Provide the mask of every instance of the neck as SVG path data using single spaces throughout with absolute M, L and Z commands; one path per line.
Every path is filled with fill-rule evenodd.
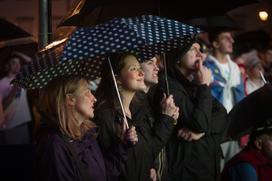
M 143 91 L 146 93 L 148 93 L 149 90 L 151 86 L 147 83 L 145 83 L 146 85 Z
M 228 54 L 223 53 L 218 51 L 214 51 L 213 55 L 219 62 L 220 63 L 224 64 L 228 62 Z
M 122 102 L 124 107 L 125 112 L 129 115 L 130 115 L 130 111 L 129 107 L 133 97 L 135 94 L 135 93 L 136 92 L 127 90 L 124 90 L 120 91 L 120 93 L 122 98 Z

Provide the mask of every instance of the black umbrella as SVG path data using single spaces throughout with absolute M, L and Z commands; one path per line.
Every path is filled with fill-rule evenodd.
M 1 28 L 0 35 L 0 42 L 13 39 L 23 38 L 33 36 L 27 32 L 19 27 L 3 19 L 0 19 L 0 30 Z
M 223 16 L 213 16 L 198 18 L 191 19 L 190 21 L 192 25 L 198 27 L 207 32 L 219 30 L 227 30 L 229 31 L 242 30 L 242 27 L 237 23 L 230 17 L 226 15 L 221 15 Z
M 115 17 L 125 17 L 138 16 L 144 14 L 148 14 L 157 15 L 165 17 L 172 19 L 179 20 L 189 19 L 195 17 L 203 17 L 217 15 L 222 15 L 230 10 L 238 7 L 244 5 L 259 2 L 258 0 L 227 0 L 215 1 L 211 0 L 201 1 L 184 1 L 154 0 L 88 0 L 78 0 L 77 4 L 73 8 L 67 15 L 60 24 L 62 26 L 72 26 L 70 25 L 79 26 L 88 26 L 98 24 L 106 21 Z
M 272 101 L 272 84 L 265 84 L 263 87 L 250 94 L 236 105 L 233 108 L 230 112 L 228 117 L 229 119 L 229 126 L 227 130 L 226 128 L 227 133 L 227 137 L 232 139 L 236 139 L 246 134 L 250 133 L 251 130 L 257 126 L 262 124 L 265 125 L 265 124 L 268 120 L 272 118 L 272 113 L 271 109 Z

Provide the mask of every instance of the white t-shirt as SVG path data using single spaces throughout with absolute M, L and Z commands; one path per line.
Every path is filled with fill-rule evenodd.
M 20 89 L 17 93 L 14 99 L 7 107 L 5 111 L 5 127 L 8 128 L 12 128 L 24 123 L 31 121 L 31 116 L 27 100 L 26 92 L 24 89 Z M 10 83 L 12 79 L 7 77 L 5 77 L 0 80 L 0 94 L 2 98 L 3 99 L 8 96 L 10 91 L 12 90 L 12 85 Z
M 216 61 L 218 68 L 219 68 L 222 75 L 227 82 L 225 86 L 224 85 L 223 96 L 223 104 L 227 111 L 228 112 L 232 109 L 234 105 L 233 100 L 233 95 L 230 84 L 231 73 L 229 60 L 228 63 L 223 64 Z

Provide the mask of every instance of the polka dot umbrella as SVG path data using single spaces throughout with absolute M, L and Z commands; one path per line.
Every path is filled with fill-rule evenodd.
M 108 23 L 100 26 L 96 26 L 96 28 L 90 27 L 79 27 L 72 36 L 66 46 L 63 55 L 63 60 L 77 59 L 82 60 L 87 58 L 100 57 L 112 53 L 127 51 L 131 51 L 139 56 L 140 61 L 148 60 L 158 54 L 166 52 L 183 45 L 191 42 L 195 35 L 200 32 L 200 29 L 184 24 L 180 22 L 157 16 L 149 15 L 142 15 L 142 16 L 130 18 L 117 18 L 112 20 Z M 140 45 L 134 42 L 141 41 Z
M 41 52 L 34 58 L 30 65 L 26 66 L 14 81 L 22 87 L 29 89 L 35 89 L 44 87 L 48 82 L 56 77 L 64 75 L 77 75 L 84 76 L 92 80 L 96 79 L 100 74 L 100 68 L 104 60 L 112 53 L 129 52 L 136 53 L 141 61 L 149 59 L 156 55 L 184 45 L 192 39 L 199 31 L 199 29 L 193 27 L 176 21 L 156 16 L 146 15 L 130 18 L 116 18 L 106 23 L 91 27 L 78 27 L 69 39 L 64 39 L 56 45 Z

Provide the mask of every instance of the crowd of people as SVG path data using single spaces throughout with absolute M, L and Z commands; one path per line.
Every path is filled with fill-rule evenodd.
M 70 180 L 76 181 L 99 180 L 160 181 L 190 180 L 201 181 L 232 180 L 263 181 L 272 179 L 272 130 L 271 125 L 261 125 L 249 136 L 243 137 L 238 140 L 227 140 L 225 132 L 229 124 L 228 114 L 234 106 L 246 96 L 264 85 L 266 81 L 270 81 L 272 61 L 272 46 L 268 46 L 262 49 L 253 49 L 233 58 L 233 49 L 234 39 L 232 33 L 226 29 L 221 29 L 216 31 L 209 32 L 210 51 L 203 51 L 206 42 L 197 37 L 188 42 L 183 46 L 166 53 L 164 57 L 156 56 L 151 59 L 140 63 L 135 54 L 126 52 L 111 54 L 110 59 L 115 76 L 113 80 L 108 62 L 104 62 L 99 83 L 94 86 L 94 82 L 90 83 L 86 77 L 66 75 L 55 78 L 39 91 L 35 106 L 39 114 L 39 123 L 34 139 L 30 140 L 29 122 L 34 119 L 28 104 L 26 90 L 10 83 L 20 71 L 23 58 L 15 54 L 11 55 L 5 63 L 5 76 L 0 79 L 0 125 L 1 129 L 0 140 L 1 144 L 21 144 L 34 143 L 37 147 L 35 179 L 40 180 Z M 166 58 L 167 66 L 162 64 L 162 58 Z M 117 93 L 121 94 L 121 103 L 118 98 Z M 115 78 L 118 90 L 115 89 Z M 167 74 L 162 70 L 167 68 Z M 168 82 L 167 88 L 165 82 L 166 78 Z

